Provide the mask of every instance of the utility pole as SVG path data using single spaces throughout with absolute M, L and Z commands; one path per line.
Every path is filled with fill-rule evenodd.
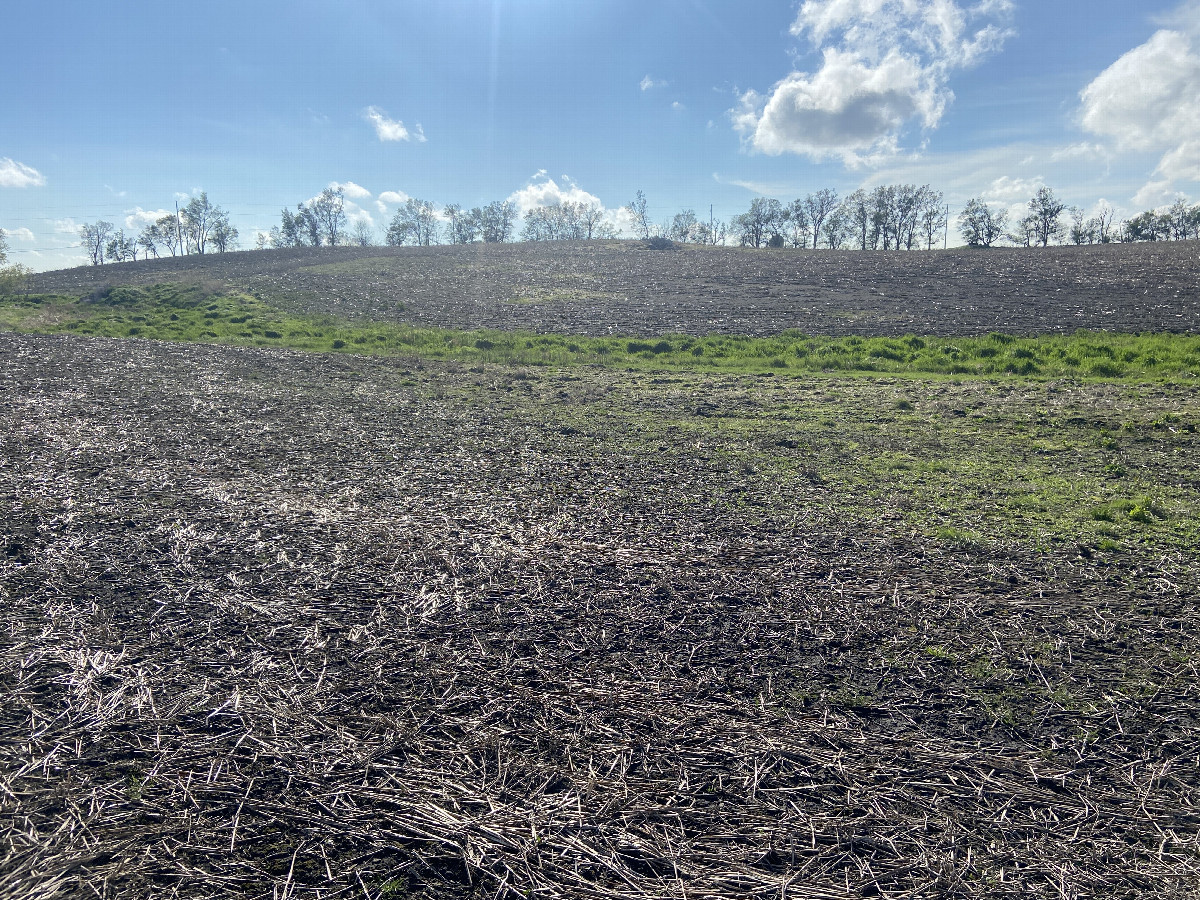
M 713 213 L 713 207 L 710 203 L 710 222 L 709 239 L 711 244 L 715 246 L 715 235 L 713 231 L 714 222 Z
M 944 250 L 948 248 L 948 233 L 950 210 L 949 203 L 946 207 L 944 234 Z

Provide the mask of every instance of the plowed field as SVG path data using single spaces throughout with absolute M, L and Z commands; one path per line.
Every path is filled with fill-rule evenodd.
M 752 250 L 686 247 L 666 252 L 645 250 L 638 242 L 605 242 L 266 251 L 190 257 L 44 273 L 34 278 L 34 290 L 81 295 L 102 282 L 146 284 L 180 277 L 217 279 L 294 311 L 326 313 L 344 318 L 395 321 L 454 328 L 495 328 L 578 334 L 776 334 L 792 327 L 810 334 L 973 334 L 995 331 L 1023 334 L 1091 330 L 1200 332 L 1200 243 L 1189 242 L 977 251 L 891 252 Z
M 1200 627 L 1197 540 L 1200 401 L 1191 385 L 642 374 L 587 369 L 552 371 L 63 336 L 0 335 L 0 687 L 0 898 L 315 898 L 1123 898 L 1200 896 Z M 1196 303 L 1173 288 L 1197 263 L 1175 246 L 1162 274 L 1105 274 L 1106 250 L 1073 262 L 1058 254 L 906 255 L 874 296 L 859 281 L 827 295 L 845 256 L 598 251 L 630 262 L 602 305 L 609 328 L 934 330 L 1095 326 L 1196 327 Z M 214 261 L 219 275 L 315 308 L 452 323 L 587 329 L 592 301 L 564 298 L 515 305 L 504 275 L 421 280 L 412 252 L 369 257 L 347 251 L 338 263 L 392 274 L 250 271 L 252 254 Z M 1076 285 L 1053 303 L 1013 273 L 1008 294 L 975 296 L 972 280 L 913 275 L 936 258 L 1003 266 L 1033 259 L 1062 261 L 1040 284 Z M 720 290 L 729 266 L 764 266 L 734 302 Z M 693 275 L 655 283 L 652 269 L 668 259 L 696 266 Z M 40 277 L 41 287 L 81 284 L 112 269 Z M 437 248 L 427 257 L 452 268 L 466 251 Z M 889 309 L 894 319 L 836 318 Z

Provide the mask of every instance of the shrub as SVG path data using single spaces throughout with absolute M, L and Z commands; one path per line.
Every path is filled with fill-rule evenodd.
M 675 243 L 671 240 L 663 236 L 654 236 L 644 240 L 644 246 L 647 250 L 666 251 L 677 249 Z
M 33 274 L 33 270 L 21 264 L 16 264 L 5 267 L 0 267 L 0 295 L 14 295 L 27 292 L 29 276 Z

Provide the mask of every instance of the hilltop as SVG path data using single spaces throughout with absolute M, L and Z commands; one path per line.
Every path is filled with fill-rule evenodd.
M 1080 330 L 1200 332 L 1200 245 L 1193 241 L 1054 248 L 888 252 L 760 250 L 682 245 L 671 251 L 652 251 L 630 240 L 457 246 L 341 248 L 259 251 L 162 259 L 40 273 L 31 279 L 31 291 L 82 295 L 101 285 L 149 284 L 180 280 L 215 280 L 295 313 L 331 314 L 340 318 L 465 329 L 488 328 L 582 335 L 675 333 L 768 335 L 794 328 L 807 334 L 978 334 L 1000 330 L 1017 334 L 1074 332 Z

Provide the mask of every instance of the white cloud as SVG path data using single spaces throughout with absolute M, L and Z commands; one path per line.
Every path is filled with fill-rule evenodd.
M 173 216 L 175 211 L 166 209 L 152 210 L 144 210 L 140 207 L 135 207 L 132 211 L 126 210 L 127 214 L 124 223 L 126 229 L 139 232 L 145 227 L 152 224 L 164 216 Z
M 76 221 L 72 218 L 66 218 L 53 221 L 53 229 L 56 234 L 66 234 L 77 235 L 80 227 Z
M 42 186 L 46 183 L 43 175 L 34 168 L 7 157 L 0 157 L 0 187 L 11 187 L 18 188 Z
M 15 229 L 8 229 L 0 228 L 0 234 L 1 234 L 16 241 L 29 243 L 35 241 L 36 239 L 32 231 L 26 227 L 22 227 Z
M 1040 176 L 1032 178 L 1015 178 L 1005 175 L 995 179 L 983 190 L 981 200 L 1008 203 L 1024 202 L 1033 197 L 1041 187 L 1045 186 L 1045 180 Z
M 616 229 L 618 233 L 633 232 L 633 221 L 625 207 L 607 209 L 599 198 L 578 186 L 568 175 L 562 175 L 560 184 L 546 174 L 546 170 L 542 169 L 535 173 L 524 187 L 510 194 L 506 199 L 516 207 L 519 222 L 528 210 L 541 206 L 557 206 L 567 203 L 573 203 L 600 206 L 603 211 L 602 220 Z
M 1153 180 L 1139 189 L 1132 199 L 1132 204 L 1140 210 L 1155 209 L 1159 207 L 1166 206 L 1184 195 L 1174 189 L 1172 182 L 1168 180 Z
M 568 202 L 590 204 L 600 204 L 599 198 L 580 188 L 566 176 L 562 177 L 563 185 L 548 177 L 545 170 L 539 170 L 530 180 L 526 186 L 512 193 L 507 199 L 517 207 L 518 214 L 522 216 L 529 210 L 541 206 L 558 206 Z
M 805 0 L 790 31 L 798 37 L 806 37 L 822 57 L 815 72 L 794 71 L 775 84 L 766 95 L 750 90 L 739 96 L 740 106 L 729 113 L 747 148 L 770 155 L 796 153 L 818 160 L 838 156 L 847 164 L 877 163 L 897 153 L 903 128 L 914 120 L 924 129 L 936 128 L 953 96 L 948 86 L 951 71 L 973 65 L 997 50 L 1012 33 L 1005 25 L 1012 12 L 1011 0 L 985 0 L 965 9 L 953 0 Z
M 1156 193 L 1159 182 L 1188 181 L 1200 181 L 1200 64 L 1200 54 L 1196 45 L 1200 37 L 1200 6 L 1193 5 L 1182 10 L 1175 19 L 1188 30 L 1159 30 L 1147 41 L 1124 54 L 1081 91 L 1081 125 L 1091 133 L 1110 138 L 1118 150 L 1160 153 L 1161 157 L 1153 174 L 1160 177 L 1142 188 L 1148 197 Z
M 386 113 L 377 107 L 372 106 L 367 109 L 364 115 L 367 120 L 371 122 L 380 141 L 403 141 L 407 142 L 415 139 L 419 142 L 425 142 L 426 139 L 421 124 L 417 123 L 411 132 L 400 120 L 393 120 L 387 117 Z
M 385 191 L 380 194 L 376 200 L 375 205 L 380 215 L 386 217 L 388 214 L 388 205 L 398 205 L 406 203 L 410 199 L 409 195 L 402 191 Z
M 655 88 L 659 88 L 667 86 L 668 82 L 664 80 L 655 80 L 648 73 L 641 81 L 639 84 L 640 89 L 644 92 Z
M 352 226 L 361 221 L 373 228 L 375 227 L 375 222 L 370 212 L 352 203 L 346 203 L 345 208 L 348 223 Z
M 335 182 L 329 183 L 329 188 L 335 191 L 341 189 L 345 197 L 353 199 L 360 199 L 369 198 L 372 196 L 370 191 L 353 182 Z
M 686 109 L 686 106 L 682 103 L 678 101 L 674 101 L 671 105 L 671 108 L 676 111 L 682 111 Z
M 1108 154 L 1103 145 L 1087 142 L 1078 142 L 1054 150 L 1051 154 L 1051 160 L 1056 162 L 1075 159 L 1102 158 Z

